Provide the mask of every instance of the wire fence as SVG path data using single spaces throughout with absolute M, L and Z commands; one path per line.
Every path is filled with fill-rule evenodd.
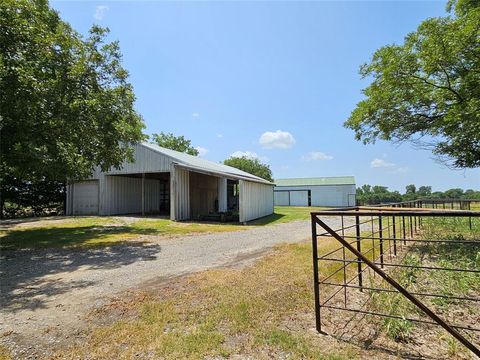
M 393 337 L 401 337 L 414 331 L 413 323 L 441 327 L 476 355 L 480 356 L 480 329 L 478 325 L 480 314 L 480 212 L 470 210 L 474 201 L 464 200 L 418 200 L 416 201 L 377 206 L 327 210 L 311 214 L 316 325 L 317 331 L 322 332 L 322 315 L 326 310 L 354 315 L 350 318 L 339 318 L 338 322 L 356 322 L 355 316 L 383 318 L 383 325 L 388 324 Z M 341 217 L 341 228 L 333 230 L 323 221 L 330 217 Z M 469 318 L 454 316 L 456 309 L 470 309 L 474 314 Z M 328 244 L 327 248 L 319 254 L 319 245 Z

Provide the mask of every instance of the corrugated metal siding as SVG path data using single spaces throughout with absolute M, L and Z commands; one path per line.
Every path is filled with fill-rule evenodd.
M 273 186 L 266 184 L 257 183 L 243 180 L 239 180 L 239 198 L 240 222 L 245 222 L 265 216 L 272 214 L 274 212 L 273 197 Z
M 198 219 L 199 216 L 203 216 L 215 212 L 215 202 L 218 198 L 218 178 L 213 176 L 193 172 L 189 172 L 189 187 L 190 217 L 192 219 Z
M 290 187 L 284 186 L 280 187 L 276 187 L 275 190 L 311 190 L 311 206 L 328 206 L 341 207 L 352 206 L 352 204 L 349 204 L 349 195 L 356 193 L 355 185 L 330 185 L 326 186 L 294 186 Z
M 106 189 L 105 204 L 105 214 L 114 215 L 123 214 L 138 213 L 142 212 L 142 178 L 133 178 L 118 176 L 105 176 Z M 160 181 L 153 179 L 145 179 L 145 212 L 159 212 L 160 187 Z
M 73 186 L 72 184 L 68 184 L 66 188 L 66 215 L 73 215 L 73 193 L 72 188 L 73 190 Z
M 303 191 L 304 190 L 300 191 L 291 191 L 290 194 L 290 205 L 293 206 L 308 206 L 308 192 L 307 190 Z
M 142 209 L 142 195 L 141 178 L 134 178 L 115 176 L 106 176 L 106 213 L 110 215 L 136 213 L 141 213 Z
M 154 213 L 159 212 L 160 208 L 160 180 L 152 179 L 145 179 L 145 213 Z
M 124 162 L 121 169 L 110 169 L 107 173 L 108 175 L 121 174 L 128 174 L 148 172 L 169 172 L 172 159 L 169 157 L 161 154 L 141 144 L 133 145 L 134 151 L 133 155 L 135 160 L 133 163 L 128 162 Z M 96 168 L 92 176 L 93 179 L 98 179 L 102 174 L 101 168 Z
M 352 176 L 343 176 L 341 177 L 326 177 L 304 178 L 275 179 L 274 182 L 276 186 L 311 186 L 334 185 L 355 185 L 355 178 Z
M 198 156 L 196 156 L 161 147 L 154 144 L 144 142 L 141 145 L 156 152 L 170 157 L 175 162 L 196 168 L 199 170 L 203 170 L 215 173 L 221 176 L 224 175 L 234 175 L 246 177 L 250 180 L 256 182 L 268 183 L 268 181 L 246 172 L 223 164 L 207 160 Z
M 289 206 L 290 204 L 290 196 L 289 191 L 275 191 L 274 194 L 274 205 L 279 206 Z
M 221 212 L 225 212 L 228 210 L 227 197 L 227 179 L 225 178 L 218 178 L 218 211 Z
M 171 178 L 171 220 L 186 220 L 190 218 L 190 209 L 189 186 L 189 172 L 190 171 L 174 167 Z

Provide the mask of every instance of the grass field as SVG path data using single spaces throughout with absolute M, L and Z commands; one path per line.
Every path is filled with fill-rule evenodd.
M 313 330 L 314 324 L 312 304 L 311 277 L 311 248 L 309 244 L 296 244 L 277 247 L 274 254 L 245 269 L 225 269 L 210 271 L 190 276 L 158 290 L 158 293 L 138 294 L 137 298 L 114 307 L 121 313 L 131 315 L 110 325 L 94 328 L 85 342 L 59 353 L 57 357 L 130 359 L 136 356 L 140 358 L 149 356 L 170 359 L 199 359 L 220 357 L 225 358 L 237 354 L 244 358 L 261 359 L 273 358 L 306 359 L 349 359 L 358 357 L 358 350 L 348 344 L 337 344 L 332 348 L 332 339 L 324 339 Z M 327 251 L 334 244 L 323 241 L 321 249 Z
M 100 217 L 69 217 L 57 219 L 50 219 L 46 218 L 30 223 L 26 222 L 0 231 L 0 250 L 13 249 L 61 247 L 71 247 L 78 248 L 107 246 L 139 238 L 143 235 L 176 235 L 221 232 L 238 231 L 247 229 L 247 226 L 236 224 L 193 222 L 174 222 L 166 219 L 152 218 Z M 276 207 L 274 214 L 251 222 L 249 225 L 256 226 L 271 225 L 291 221 L 308 219 L 311 211 L 315 211 L 319 209 L 314 207 Z
M 90 332 L 85 343 L 75 345 L 58 353 L 58 358 L 68 357 L 79 358 L 109 358 L 128 359 L 136 356 L 140 358 L 149 356 L 168 359 L 187 358 L 191 359 L 226 358 L 236 355 L 241 358 L 264 359 L 280 358 L 289 359 L 334 359 L 383 358 L 395 355 L 400 345 L 412 341 L 410 335 L 416 331 L 422 331 L 406 321 L 387 321 L 374 324 L 382 335 L 389 335 L 393 340 L 390 350 L 382 352 L 382 347 L 364 347 L 337 340 L 333 337 L 318 335 L 314 330 L 311 253 L 310 243 L 279 245 L 271 255 L 257 262 L 254 266 L 243 269 L 219 269 L 189 276 L 159 288 L 155 292 L 139 293 L 132 299 L 122 299 L 121 303 L 113 305 L 116 312 L 128 315 L 108 325 L 95 327 Z M 461 293 L 478 289 L 478 275 L 461 277 L 456 274 L 450 274 L 454 279 L 432 277 L 428 280 L 445 289 Z M 412 311 L 411 306 L 397 296 L 387 296 L 375 299 L 375 306 L 382 306 L 384 311 L 405 315 L 402 311 Z M 434 348 L 441 347 L 447 342 L 452 353 L 467 354 L 452 338 L 444 335 L 429 345 Z M 322 238 L 319 242 L 319 253 L 324 254 L 339 246 L 332 238 Z M 410 286 L 417 281 L 417 274 L 403 270 L 396 278 Z M 454 257 L 462 264 L 470 266 L 474 255 L 461 252 Z M 324 276 L 333 272 L 338 268 L 338 264 L 322 262 L 320 271 Z M 452 254 L 432 249 L 440 262 L 448 261 Z M 340 327 L 345 320 L 340 317 L 335 320 Z M 341 281 L 342 274 L 338 273 L 332 280 Z M 94 316 L 109 315 L 109 309 Z M 414 261 L 415 251 L 405 262 Z M 452 224 L 444 223 L 445 228 L 450 229 Z M 438 223 L 431 229 L 439 229 Z M 365 253 L 370 245 L 366 244 Z M 434 234 L 424 233 L 429 237 Z M 356 272 L 353 267 L 349 272 Z
M 281 206 L 276 206 L 274 214 L 262 218 L 251 222 L 248 224 L 255 225 L 278 224 L 292 221 L 305 220 L 310 219 L 310 213 L 313 212 L 323 210 L 326 208 L 322 207 L 303 207 Z

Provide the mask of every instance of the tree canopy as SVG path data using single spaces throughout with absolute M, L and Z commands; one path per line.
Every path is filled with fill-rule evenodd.
M 223 162 L 224 164 L 236 168 L 254 175 L 264 179 L 268 181 L 273 182 L 272 172 L 269 166 L 266 164 L 261 163 L 258 159 L 244 156 L 242 157 L 231 157 Z
M 387 186 L 373 186 L 366 184 L 357 188 L 356 195 L 357 201 L 359 205 L 368 205 L 375 204 L 390 203 L 420 199 L 480 199 L 480 191 L 476 191 L 471 189 L 464 190 L 459 188 L 450 189 L 443 192 L 441 191 L 432 192 L 432 186 L 421 186 L 417 188 L 415 185 L 411 184 L 406 186 L 404 195 L 397 191 L 389 191 Z
M 103 170 L 120 166 L 123 161 L 131 156 L 130 144 L 143 140 L 143 121 L 134 109 L 135 96 L 126 71 L 121 64 L 122 58 L 118 42 L 105 42 L 108 30 L 97 26 L 92 27 L 86 39 L 71 28 L 69 24 L 61 20 L 57 12 L 51 9 L 46 0 L 3 0 L 0 4 L 0 107 L 1 163 L 2 183 L 9 176 L 17 181 L 60 180 L 84 178 L 90 175 L 95 166 L 100 166 Z
M 152 134 L 152 142 L 162 147 L 196 156 L 199 154 L 198 150 L 191 145 L 191 140 L 186 139 L 184 136 L 175 136 L 174 134 L 161 132 L 160 134 Z
M 397 141 L 411 141 L 417 145 L 430 148 L 443 161 L 456 168 L 480 167 L 480 2 L 473 0 L 449 1 L 447 9 L 451 12 L 450 16 L 427 19 L 421 23 L 416 31 L 406 36 L 403 44 L 384 46 L 375 52 L 370 62 L 361 66 L 360 73 L 363 78 L 372 79 L 371 84 L 362 91 L 366 98 L 359 102 L 344 125 L 354 130 L 357 139 L 369 144 L 378 139 Z

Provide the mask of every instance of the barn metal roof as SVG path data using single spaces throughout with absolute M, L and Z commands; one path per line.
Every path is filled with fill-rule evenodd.
M 276 186 L 307 186 L 330 185 L 355 185 L 355 178 L 352 176 L 344 176 L 342 177 L 325 177 L 303 178 L 276 179 L 275 178 L 274 182 Z
M 181 166 L 194 170 L 204 171 L 228 177 L 264 183 L 273 184 L 264 179 L 251 174 L 233 167 L 207 160 L 200 157 L 196 156 L 161 147 L 157 145 L 146 142 L 142 142 L 141 145 L 163 155 L 170 157 Z

